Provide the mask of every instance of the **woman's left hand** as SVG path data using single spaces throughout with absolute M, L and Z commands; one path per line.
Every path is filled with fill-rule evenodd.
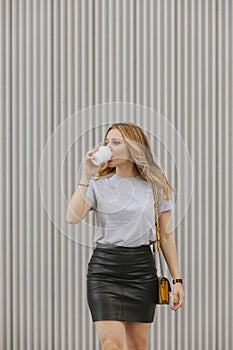
M 183 305 L 184 301 L 184 292 L 183 287 L 181 283 L 176 283 L 173 288 L 173 304 L 171 308 L 171 309 L 175 311 Z

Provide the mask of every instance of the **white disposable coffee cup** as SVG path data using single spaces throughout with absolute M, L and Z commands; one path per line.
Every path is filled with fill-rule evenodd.
M 98 165 L 102 164 L 102 163 L 111 159 L 112 155 L 111 150 L 106 146 L 100 146 L 98 151 L 95 153 L 93 155 L 91 160 L 93 164 Z

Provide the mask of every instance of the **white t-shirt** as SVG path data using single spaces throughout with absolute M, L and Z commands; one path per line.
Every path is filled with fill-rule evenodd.
M 156 240 L 155 222 L 154 199 L 152 184 L 144 179 L 141 175 L 133 177 L 124 177 L 114 174 L 113 176 L 99 180 L 91 179 L 89 185 L 86 195 L 91 201 L 93 205 L 92 209 L 95 211 L 96 219 L 96 225 L 94 235 L 94 243 L 98 243 L 132 247 L 149 244 L 151 240 Z M 159 191 L 156 185 L 156 191 L 158 203 L 158 214 L 165 211 L 173 209 L 173 204 L 172 200 L 166 201 L 160 203 Z

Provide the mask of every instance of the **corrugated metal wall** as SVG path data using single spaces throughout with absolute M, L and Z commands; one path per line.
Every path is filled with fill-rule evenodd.
M 0 350 L 17 349 L 69 349 L 94 350 L 100 348 L 87 306 L 85 278 L 87 264 L 92 251 L 91 247 L 94 219 L 91 212 L 82 224 L 71 227 L 65 221 L 66 204 L 76 187 L 81 162 L 87 151 L 101 142 L 108 123 L 121 119 L 134 121 L 147 130 L 152 142 L 155 134 L 165 142 L 165 147 L 159 142 L 154 152 L 173 185 L 178 188 L 179 196 L 187 206 L 176 206 L 175 217 L 184 217 L 175 228 L 181 268 L 185 283 L 186 300 L 184 308 L 175 314 L 165 307 L 158 307 L 150 338 L 150 349 L 209 349 L 227 350 L 233 348 L 232 328 L 233 320 L 232 286 L 233 282 L 232 235 L 232 162 L 233 30 L 233 1 L 195 1 L 112 0 L 26 1 L 1 0 L 0 66 L 1 106 L 1 151 L 0 155 L 1 179 L 0 196 L 1 200 L 0 221 L 1 236 L 0 275 Z M 189 164 L 182 157 L 177 135 L 182 137 L 189 153 L 193 174 L 188 171 Z M 158 111 L 168 123 L 164 124 L 150 111 Z M 171 158 L 166 146 L 171 140 L 174 145 Z M 163 125 L 171 125 L 174 129 L 171 135 Z M 125 102 L 131 105 L 119 104 L 115 102 Z

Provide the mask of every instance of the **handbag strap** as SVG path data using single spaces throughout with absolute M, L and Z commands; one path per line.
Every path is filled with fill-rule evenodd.
M 154 184 L 152 184 L 153 191 L 154 195 L 154 200 L 155 216 L 156 220 L 155 221 L 156 232 L 157 240 L 157 246 L 159 252 L 161 250 L 160 233 L 160 229 L 158 217 L 158 203 L 155 189 L 154 188 Z
M 163 276 L 163 272 L 162 263 L 161 258 L 162 260 L 161 253 L 162 255 L 161 248 L 160 233 L 160 229 L 158 217 L 158 203 L 156 193 L 156 191 L 154 187 L 154 185 L 152 182 L 152 187 L 154 195 L 154 199 L 155 217 L 155 225 L 156 229 L 157 245 L 158 252 L 159 258 L 160 267 L 162 276 Z M 153 241 L 153 247 L 154 257 L 155 255 L 155 241 Z

